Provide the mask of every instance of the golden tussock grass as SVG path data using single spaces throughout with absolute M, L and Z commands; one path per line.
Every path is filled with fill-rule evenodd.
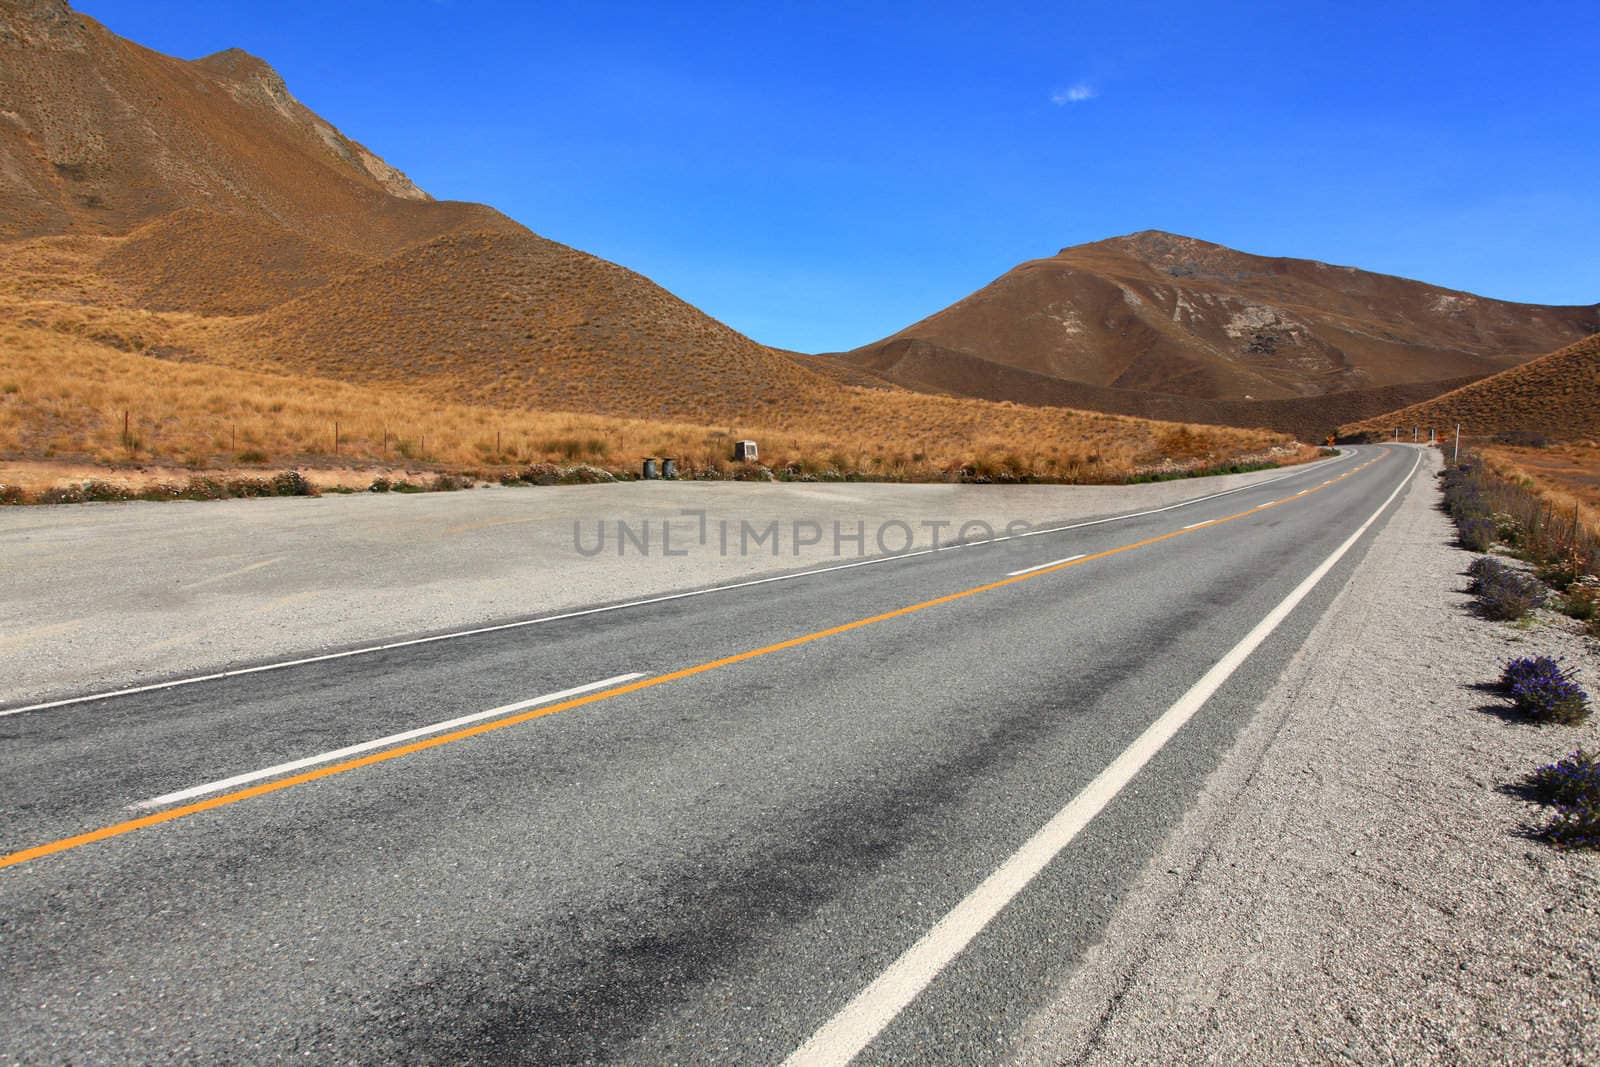
M 0 453 L 10 459 L 82 461 L 108 466 L 175 464 L 203 470 L 242 465 L 337 468 L 390 462 L 440 470 L 493 470 L 539 461 L 580 462 L 631 471 L 645 455 L 674 456 L 686 470 L 728 467 L 733 438 L 755 438 L 766 465 L 805 474 L 911 480 L 966 478 L 1119 481 L 1140 473 L 1306 458 L 1286 435 L 1267 431 L 1153 422 L 1126 416 L 956 398 L 857 384 L 752 341 L 631 271 L 522 231 L 465 232 L 429 239 L 284 300 L 298 281 L 351 266 L 350 258 L 253 222 L 182 212 L 123 237 L 39 238 L 0 245 Z M 240 269 L 230 274 L 194 249 L 209 235 Z M 180 304 L 187 310 L 150 311 L 151 303 Z
M 1466 434 L 1478 440 L 1506 433 L 1536 433 L 1559 439 L 1600 438 L 1600 335 L 1594 335 L 1521 365 L 1444 394 L 1429 401 L 1342 427 L 1341 433 L 1389 434 L 1398 426 L 1407 435 L 1413 426 L 1437 429 L 1442 439 L 1460 422 Z
M 321 466 L 409 461 L 445 469 L 489 469 L 546 460 L 632 469 L 646 455 L 672 455 L 688 468 L 726 465 L 734 438 L 755 437 L 769 466 L 919 480 L 965 471 L 967 476 L 1010 475 L 1077 481 L 1114 481 L 1151 467 L 1183 468 L 1259 458 L 1275 447 L 1279 461 L 1299 458 L 1282 434 L 1157 423 L 1130 418 L 838 386 L 831 401 L 765 407 L 748 420 L 714 423 L 472 405 L 432 399 L 425 381 L 411 389 L 383 388 L 303 375 L 272 374 L 204 363 L 187 346 L 208 324 L 195 316 L 33 301 L 0 301 L 0 454 L 13 459 L 81 459 L 109 466 L 161 462 L 203 469 L 239 464 Z
M 1587 439 L 1556 444 L 1546 448 L 1517 447 L 1488 444 L 1476 445 L 1476 450 L 1490 470 L 1502 477 L 1529 485 L 1561 511 L 1578 513 L 1583 524 L 1600 535 L 1600 440 Z

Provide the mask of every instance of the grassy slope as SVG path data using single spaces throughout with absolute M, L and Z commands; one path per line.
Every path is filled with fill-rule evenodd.
M 210 324 L 200 316 L 33 301 L 0 301 L 0 455 L 11 458 L 86 459 L 110 465 L 152 461 L 211 467 L 238 462 L 241 454 L 264 465 L 345 463 L 364 458 L 377 462 L 407 454 L 447 467 L 490 467 L 542 459 L 582 459 L 631 469 L 642 455 L 671 454 L 691 465 L 725 462 L 731 438 L 750 436 L 762 442 L 766 463 L 897 478 L 935 478 L 960 467 L 1081 480 L 1116 480 L 1150 466 L 1225 463 L 1284 444 L 1281 434 L 1206 427 L 1185 427 L 1117 417 L 837 386 L 829 403 L 813 408 L 768 407 L 752 418 L 713 423 L 702 420 L 641 420 L 594 413 L 452 403 L 421 390 L 357 384 L 301 374 L 274 374 L 192 360 L 187 345 Z M 122 438 L 122 412 L 131 412 L 132 448 Z M 331 438 L 337 420 L 342 444 L 336 459 Z
M 1600 333 L 1524 364 L 1447 393 L 1426 402 L 1343 426 L 1345 433 L 1386 433 L 1397 427 L 1423 426 L 1445 430 L 1461 422 L 1464 433 L 1477 439 L 1515 431 L 1532 431 L 1560 440 L 1600 437 Z

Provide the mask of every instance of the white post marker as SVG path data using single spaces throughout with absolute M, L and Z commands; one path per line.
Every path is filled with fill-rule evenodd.
M 1019 894 L 1132 779 L 1311 592 L 1409 484 L 1422 458 L 1420 452 L 1407 475 L 1359 528 L 1328 557 L 1193 686 L 1143 732 L 1052 819 L 784 1061 L 787 1067 L 843 1067 L 864 1049 Z

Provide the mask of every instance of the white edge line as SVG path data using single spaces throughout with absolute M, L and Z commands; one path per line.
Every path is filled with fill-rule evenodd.
M 786 1060 L 785 1067 L 816 1067 L 847 1064 L 886 1027 L 1091 820 L 1110 803 L 1137 773 L 1204 704 L 1344 556 L 1411 482 L 1421 458 L 1419 454 L 1410 472 L 1371 516 L 1175 703 L 1157 719 L 1046 824 Z
M 954 543 L 934 548 L 835 565 L 551 615 L 293 659 L 55 700 L 0 710 L 0 718 L 78 704 L 89 703 L 249 675 L 520 628 L 795 579 L 992 543 L 995 539 Z M 1306 465 L 1270 479 L 1157 508 L 1012 535 L 1016 538 L 1046 535 L 1152 515 L 1242 492 L 1305 474 L 1312 465 Z M 1319 463 L 1335 463 L 1354 454 L 1347 452 Z
M 1007 577 L 1015 577 L 1062 564 L 1071 562 L 1085 558 L 1084 553 L 1072 556 L 1007 573 Z
M 206 783 L 128 805 L 126 810 L 149 810 L 223 791 L 254 782 L 445 731 L 487 719 L 505 715 L 645 677 L 643 673 L 630 673 L 514 703 L 261 769 Z

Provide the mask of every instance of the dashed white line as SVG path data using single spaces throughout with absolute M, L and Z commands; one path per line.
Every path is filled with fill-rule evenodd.
M 907 1005 L 1101 812 L 1338 563 L 1411 481 L 1421 458 L 1420 452 L 1411 470 L 1369 518 L 1196 683 L 1142 733 L 1054 817 L 784 1061 L 786 1067 L 842 1067 L 868 1046 Z
M 1218 520 L 1203 520 L 1205 521 L 1198 522 L 1184 526 L 1182 529 L 1187 530 L 1195 529 L 1215 523 Z
M 1083 553 L 1076 555 L 1025 568 L 1012 572 L 1008 572 L 1007 577 L 1015 577 L 1085 558 Z
M 550 703 L 646 677 L 641 673 L 630 673 L 433 724 L 261 769 L 206 783 L 137 802 L 128 806 L 128 810 L 151 810 L 322 764 L 457 728 L 487 719 L 503 716 L 542 704 Z

